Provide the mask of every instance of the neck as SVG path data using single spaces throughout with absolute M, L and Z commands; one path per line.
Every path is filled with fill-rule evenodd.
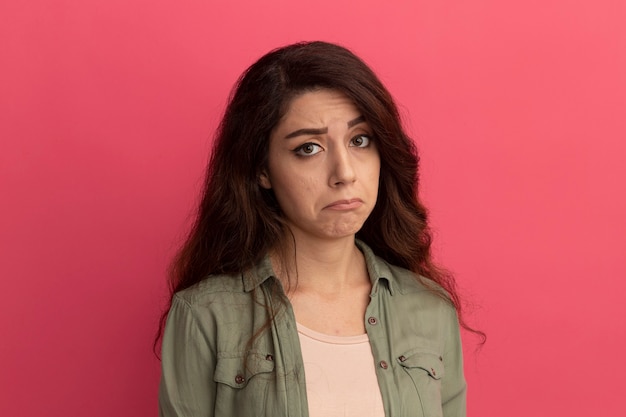
M 369 281 L 363 255 L 355 244 L 354 235 L 343 238 L 328 240 L 299 239 L 295 237 L 286 250 L 280 252 L 287 258 L 280 262 L 278 256 L 272 256 L 273 265 L 288 293 L 304 291 L 311 291 L 325 293 L 338 293 Z

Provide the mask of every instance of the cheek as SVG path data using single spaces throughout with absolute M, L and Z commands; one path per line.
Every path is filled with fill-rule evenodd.
M 315 179 L 297 176 L 292 173 L 291 176 L 283 178 L 273 187 L 275 194 L 283 212 L 301 213 L 308 212 L 315 203 L 319 187 Z
M 274 178 L 272 182 L 274 191 L 279 201 L 285 203 L 289 202 L 292 204 L 297 204 L 302 198 L 306 196 L 309 188 L 308 184 L 303 179 L 296 177 L 292 173 L 283 176 L 279 179 Z
M 368 185 L 378 188 L 378 184 L 380 179 L 380 161 L 377 157 L 372 159 L 369 163 L 365 164 L 364 167 L 363 177 L 366 181 Z

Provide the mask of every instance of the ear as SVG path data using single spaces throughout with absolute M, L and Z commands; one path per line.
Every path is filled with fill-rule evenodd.
M 267 189 L 271 189 L 272 188 L 270 180 L 266 170 L 263 170 L 260 174 L 258 178 L 259 185 L 263 188 Z

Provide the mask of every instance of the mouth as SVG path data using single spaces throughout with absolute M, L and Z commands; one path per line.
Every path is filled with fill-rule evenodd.
M 358 198 L 353 198 L 355 199 L 350 199 L 338 200 L 331 203 L 324 208 L 326 209 L 342 211 L 345 210 L 350 210 L 355 209 L 360 207 L 364 204 L 362 200 Z

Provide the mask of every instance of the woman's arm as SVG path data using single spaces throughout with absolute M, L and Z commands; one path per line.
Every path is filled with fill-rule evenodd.
M 205 333 L 200 330 L 194 309 L 189 303 L 178 296 L 174 296 L 164 332 L 162 350 L 162 372 L 159 395 L 159 417 L 210 417 L 214 415 L 215 394 L 216 388 L 213 376 L 216 361 L 215 354 Z
M 464 417 L 466 414 L 466 382 L 464 377 L 463 364 L 463 356 L 458 319 L 454 309 L 448 308 L 452 317 L 448 318 L 448 330 L 446 333 L 445 348 L 443 358 L 445 375 L 442 379 L 442 408 L 444 417 Z

